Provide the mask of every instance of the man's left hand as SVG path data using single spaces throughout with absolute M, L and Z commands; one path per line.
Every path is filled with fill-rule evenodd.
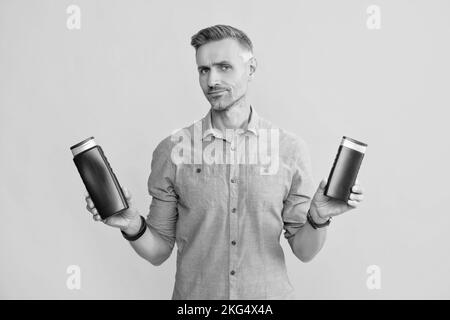
M 327 221 L 331 217 L 339 215 L 345 212 L 355 208 L 362 202 L 364 197 L 362 188 L 359 183 L 357 178 L 354 184 L 348 201 L 346 202 L 329 197 L 324 194 L 325 187 L 327 183 L 327 179 L 325 177 L 321 182 L 312 200 L 310 212 L 315 222 L 319 223 Z

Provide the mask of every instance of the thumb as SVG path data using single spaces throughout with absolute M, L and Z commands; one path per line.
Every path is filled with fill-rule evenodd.
M 320 183 L 319 188 L 321 189 L 325 189 L 325 187 L 327 184 L 327 178 L 323 178 Z
M 124 193 L 125 199 L 126 197 L 127 202 L 131 204 L 132 198 L 130 191 L 125 187 L 122 188 L 122 189 Z
M 103 223 L 110 226 L 118 228 L 126 227 L 127 225 L 127 223 L 121 219 L 117 219 L 117 218 L 113 216 L 111 217 L 106 218 L 108 219 L 103 220 Z

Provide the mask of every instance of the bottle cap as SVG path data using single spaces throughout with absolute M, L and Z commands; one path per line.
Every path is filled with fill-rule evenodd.
M 367 146 L 367 144 L 345 136 L 344 135 L 341 141 L 341 145 L 349 148 L 362 153 L 365 153 Z
M 94 137 L 90 137 L 76 144 L 71 147 L 70 148 L 72 152 L 73 156 L 75 156 L 80 153 L 97 145 L 97 144 L 94 139 Z

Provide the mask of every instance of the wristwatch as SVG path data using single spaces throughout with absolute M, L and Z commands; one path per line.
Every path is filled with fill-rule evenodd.
M 309 210 L 308 209 L 307 218 L 307 219 L 311 226 L 315 229 L 321 228 L 325 227 L 329 225 L 331 221 L 331 216 L 326 222 L 319 224 L 315 222 L 314 221 L 311 215 Z
M 145 232 L 147 228 L 147 225 L 144 217 L 142 216 L 140 216 L 141 220 L 141 226 L 137 234 L 131 236 L 126 234 L 126 233 L 121 230 L 121 232 L 124 238 L 129 241 L 134 241 L 140 238 Z

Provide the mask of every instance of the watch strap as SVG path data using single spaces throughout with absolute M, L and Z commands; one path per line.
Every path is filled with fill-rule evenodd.
M 309 210 L 308 209 L 307 218 L 307 219 L 311 226 L 315 229 L 321 228 L 325 227 L 329 225 L 331 221 L 331 218 L 330 218 L 325 222 L 320 224 L 315 222 L 314 221 L 311 215 Z
M 129 241 L 135 241 L 139 239 L 145 232 L 147 228 L 147 225 L 144 217 L 142 216 L 140 216 L 141 220 L 141 226 L 137 234 L 131 236 L 126 234 L 125 232 L 121 230 L 121 232 L 124 238 Z

